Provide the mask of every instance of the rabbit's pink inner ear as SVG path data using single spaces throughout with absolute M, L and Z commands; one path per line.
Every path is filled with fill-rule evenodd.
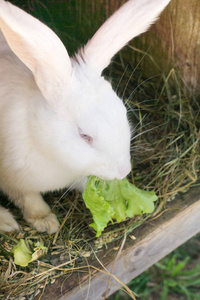
M 37 84 L 46 100 L 49 102 L 54 102 L 58 103 L 59 99 L 66 98 L 65 92 L 72 72 L 71 62 L 66 49 L 58 37 L 52 30 L 35 18 L 10 3 L 0 0 L 0 27 L 11 49 L 19 58 L 32 72 L 35 78 Z

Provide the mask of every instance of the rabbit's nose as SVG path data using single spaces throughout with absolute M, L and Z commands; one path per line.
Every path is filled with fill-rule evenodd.
M 130 173 L 131 169 L 131 164 L 129 160 L 128 161 L 121 163 L 118 168 L 118 172 L 119 176 L 118 174 L 117 179 L 119 179 L 120 180 L 124 178 Z

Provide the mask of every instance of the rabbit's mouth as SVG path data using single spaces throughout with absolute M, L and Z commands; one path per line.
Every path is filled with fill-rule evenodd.
M 131 164 L 129 160 L 128 162 L 124 164 L 119 166 L 118 168 L 118 172 L 119 174 L 116 178 L 116 179 L 121 180 L 127 176 L 131 171 Z
M 96 176 L 103 180 L 112 180 L 114 179 L 121 180 L 127 176 L 130 173 L 131 169 L 131 165 L 130 161 L 128 161 L 120 164 L 116 164 L 118 165 L 114 167 L 108 167 L 107 165 L 103 165 L 96 170 L 97 171 L 90 175 L 92 175 Z

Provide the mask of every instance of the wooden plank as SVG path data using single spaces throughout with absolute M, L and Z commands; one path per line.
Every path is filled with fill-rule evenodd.
M 113 274 L 119 278 L 122 282 L 127 283 L 132 279 L 138 275 L 182 244 L 200 231 L 200 187 L 196 187 L 190 189 L 187 193 L 181 194 L 178 198 L 167 205 L 168 210 L 157 219 L 147 222 L 132 232 L 136 238 L 135 242 L 128 237 L 124 249 L 115 265 Z M 97 300 L 104 299 L 105 292 L 107 287 L 107 282 L 101 279 L 102 278 L 109 280 L 109 276 L 99 272 L 92 275 L 88 273 L 74 274 L 66 280 L 66 278 L 59 278 L 53 285 L 49 285 L 41 299 L 78 300 L 84 299 L 93 300 Z M 113 262 L 116 255 L 116 251 L 112 249 L 113 244 L 106 249 L 98 254 L 98 257 L 108 271 L 112 269 Z M 119 288 L 110 283 L 108 296 Z M 100 266 L 93 260 L 89 264 Z M 119 284 L 115 281 L 111 280 L 115 284 Z
M 148 56 L 152 56 L 159 68 L 167 73 L 174 67 L 179 69 L 184 80 L 191 87 L 191 97 L 195 92 L 198 96 L 200 89 L 199 83 L 200 77 L 200 71 L 199 67 L 200 61 L 200 0 L 187 0 L 181 1 L 175 0 L 171 0 L 170 4 L 166 8 L 157 22 L 152 26 L 148 32 L 140 36 L 139 39 L 134 39 L 131 43 L 133 46 L 148 53 L 142 62 L 143 67 L 147 77 L 159 74 L 159 70 L 152 60 Z M 132 61 L 134 61 L 136 66 L 138 59 L 138 53 L 133 51 L 132 54 Z M 174 77 L 170 83 L 173 84 Z

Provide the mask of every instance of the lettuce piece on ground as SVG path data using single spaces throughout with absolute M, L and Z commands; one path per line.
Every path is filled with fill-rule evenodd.
M 32 258 L 32 253 L 27 246 L 24 239 L 20 239 L 19 243 L 12 248 L 12 252 L 14 255 L 14 263 L 21 266 L 26 267 L 31 260 Z
M 96 177 L 89 177 L 83 196 L 86 206 L 91 212 L 93 217 L 94 222 L 90 225 L 97 231 L 96 236 L 98 237 L 107 225 L 109 221 L 115 219 L 118 223 L 127 218 L 125 217 L 132 217 L 146 213 L 152 213 L 154 210 L 154 203 L 157 199 L 157 197 L 153 191 L 149 192 L 149 191 L 140 190 L 132 184 L 126 179 L 120 180 L 105 181 L 100 179 Z
M 44 245 L 40 242 L 33 243 L 32 241 L 28 239 L 25 241 L 24 239 L 20 239 L 20 240 L 17 245 L 16 245 L 13 247 L 11 252 L 13 253 L 14 257 L 14 263 L 23 267 L 29 266 L 28 265 L 29 263 L 40 258 L 42 256 L 47 253 L 47 247 L 43 246 Z M 33 250 L 29 249 L 33 246 L 34 246 L 34 249 Z

